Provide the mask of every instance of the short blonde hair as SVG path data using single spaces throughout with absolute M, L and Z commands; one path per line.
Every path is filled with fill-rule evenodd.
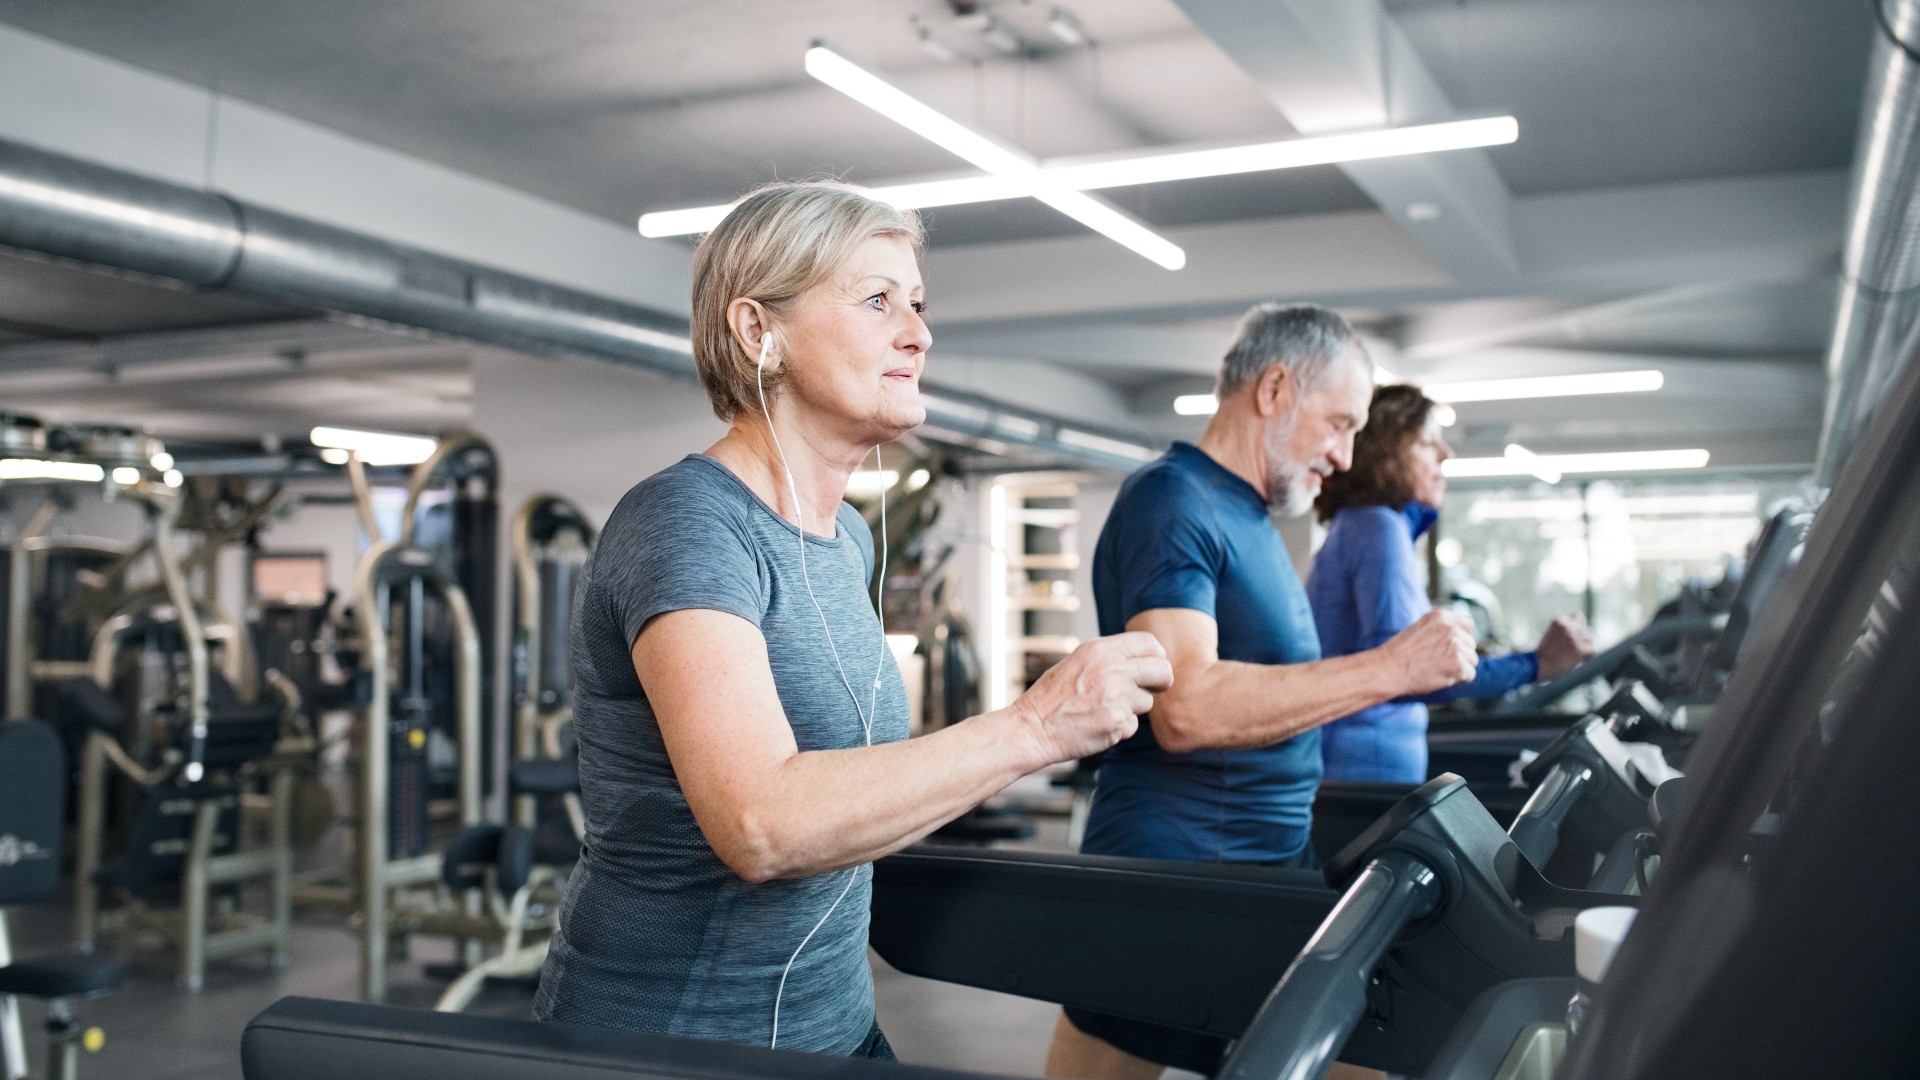
M 878 200 L 856 186 L 835 182 L 772 183 L 749 194 L 698 245 L 693 258 L 691 335 L 693 356 L 700 380 L 719 419 L 730 422 L 741 412 L 759 412 L 757 359 L 735 340 L 726 314 L 735 299 L 754 299 L 777 316 L 786 316 L 792 302 L 846 261 L 857 246 L 874 236 L 901 236 L 920 254 L 925 236 L 917 213 Z M 768 390 L 780 384 L 784 371 L 776 367 L 763 375 Z

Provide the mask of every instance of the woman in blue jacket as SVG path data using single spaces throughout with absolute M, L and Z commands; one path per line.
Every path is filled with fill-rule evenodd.
M 1350 470 L 1327 477 L 1316 503 L 1317 515 L 1328 524 L 1327 539 L 1315 558 L 1306 586 L 1325 657 L 1345 655 L 1378 647 L 1430 609 L 1414 544 L 1434 524 L 1446 490 L 1442 463 L 1452 456 L 1434 416 L 1434 403 L 1415 386 L 1389 385 L 1375 389 L 1366 425 L 1356 437 Z M 1498 695 L 1526 683 L 1560 674 L 1594 653 L 1591 632 L 1576 615 L 1554 619 L 1535 650 L 1480 661 L 1475 679 L 1417 700 L 1404 699 L 1377 705 L 1324 726 L 1322 749 L 1326 780 L 1420 783 L 1427 779 L 1427 703 Z

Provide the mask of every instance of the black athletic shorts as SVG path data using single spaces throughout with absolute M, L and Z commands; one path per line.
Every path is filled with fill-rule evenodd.
M 898 1060 L 886 1037 L 876 1022 L 860 1046 L 849 1056 L 859 1058 L 867 1058 L 891 1061 Z
M 1231 1040 L 1221 1037 L 1144 1021 L 1129 1019 L 1069 1006 L 1063 1010 L 1070 1022 L 1081 1031 L 1134 1056 L 1166 1066 L 1212 1076 L 1222 1064 Z M 1319 869 L 1320 865 L 1310 842 L 1298 854 L 1286 860 L 1256 864 L 1295 869 Z

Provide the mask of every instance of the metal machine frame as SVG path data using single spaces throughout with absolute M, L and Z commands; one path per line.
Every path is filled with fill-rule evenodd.
M 399 906 L 394 892 L 437 884 L 441 873 L 441 854 L 432 852 L 393 859 L 389 850 L 391 697 L 394 659 L 389 641 L 393 586 L 409 583 L 409 603 L 417 603 L 425 589 L 431 589 L 448 608 L 456 639 L 455 708 L 459 749 L 458 780 L 459 821 L 466 827 L 482 821 L 481 764 L 477 751 L 481 735 L 481 640 L 467 596 L 432 552 L 412 545 L 382 541 L 369 548 L 357 569 L 355 608 L 372 689 L 360 729 L 359 812 L 354 888 L 362 941 L 362 998 L 375 1002 L 385 999 L 390 944 L 394 936 L 415 932 L 442 933 L 461 938 L 470 946 L 494 934 L 498 925 L 480 914 L 477 896 L 469 896 L 459 911 L 448 911 L 443 897 L 424 907 Z
M 584 550 L 591 551 L 597 536 L 584 513 L 568 499 L 547 493 L 530 497 L 517 511 L 512 528 L 512 551 L 516 585 L 515 682 L 513 688 L 515 761 L 561 759 L 560 729 L 572 718 L 571 699 L 546 702 L 543 688 L 548 676 L 543 667 L 547 634 L 567 634 L 567 626 L 546 626 L 547 605 L 540 566 L 561 536 L 572 534 Z M 520 826 L 536 825 L 537 801 L 532 795 L 515 795 L 512 817 Z M 562 797 L 576 837 L 585 838 L 584 813 L 577 792 Z
M 206 799 L 196 807 L 177 912 L 162 913 L 135 906 L 104 914 L 95 874 L 102 864 L 111 768 L 145 789 L 165 781 L 165 771 L 143 768 L 110 732 L 89 730 L 81 756 L 79 816 L 76 830 L 74 944 L 91 952 L 101 931 L 134 925 L 160 931 L 175 942 L 179 952 L 179 984 L 192 991 L 202 988 L 207 960 L 255 950 L 269 950 L 277 967 L 289 959 L 293 860 L 290 816 L 295 765 L 307 750 L 283 737 L 281 749 L 260 763 L 268 771 L 268 795 L 263 809 L 269 831 L 266 845 L 219 855 L 215 852 L 220 806 Z M 189 749 L 180 776 L 190 783 L 202 780 L 210 714 L 210 665 L 207 632 L 173 547 L 180 497 L 171 491 L 144 484 L 123 493 L 142 502 L 152 526 L 147 544 L 160 571 L 164 595 L 174 608 L 188 659 L 187 720 L 190 726 Z M 266 878 L 270 891 L 269 914 L 263 921 L 230 916 L 224 929 L 209 929 L 213 893 L 217 886 Z M 112 685 L 119 617 L 101 626 L 89 666 L 93 680 L 104 687 Z M 226 649 L 230 663 L 246 651 L 243 632 Z

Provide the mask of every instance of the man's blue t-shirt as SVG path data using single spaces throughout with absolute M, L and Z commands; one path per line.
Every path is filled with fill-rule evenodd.
M 1124 484 L 1098 539 L 1092 573 L 1101 634 L 1119 633 L 1137 613 L 1162 608 L 1192 609 L 1212 617 L 1219 626 L 1219 658 L 1265 665 L 1319 660 L 1320 645 L 1306 594 L 1259 491 L 1191 444 L 1177 443 L 1165 455 L 1134 473 Z M 1171 753 L 1161 749 L 1144 717 L 1138 733 L 1106 753 L 1081 850 L 1087 853 L 1192 861 L 1281 861 L 1296 855 L 1308 843 L 1313 799 L 1322 771 L 1318 730 L 1262 748 Z

